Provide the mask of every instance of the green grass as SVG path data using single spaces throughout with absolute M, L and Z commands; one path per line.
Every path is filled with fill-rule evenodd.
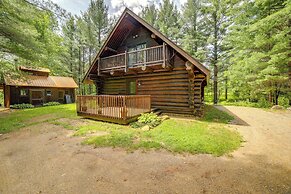
M 201 118 L 201 121 L 215 122 L 222 123 L 227 123 L 232 120 L 234 119 L 234 117 L 225 112 L 221 111 L 214 107 L 209 105 L 206 105 L 205 108 L 205 113 L 203 118 Z
M 240 147 L 242 139 L 238 132 L 226 128 L 224 123 L 228 123 L 233 117 L 211 106 L 207 106 L 205 116 L 199 120 L 179 119 L 172 119 L 164 121 L 161 125 L 149 131 L 143 131 L 139 129 L 134 129 L 127 126 L 122 126 L 114 124 L 99 122 L 95 122 L 91 125 L 82 127 L 74 134 L 79 135 L 86 135 L 87 133 L 91 133 L 95 131 L 105 131 L 110 133 L 107 135 L 87 138 L 83 143 L 93 145 L 96 147 L 121 147 L 129 150 L 144 149 L 146 150 L 151 149 L 165 149 L 172 152 L 197 154 L 198 153 L 204 153 L 211 154 L 218 156 L 228 153 Z
M 63 105 L 46 107 L 42 107 L 30 109 L 18 110 L 13 110 L 15 111 L 8 114 L 4 113 L 5 114 L 0 115 L 0 133 L 6 133 L 23 127 L 32 125 L 37 124 L 44 121 L 37 121 L 33 122 L 33 119 L 38 117 L 43 116 L 45 121 L 49 121 L 55 120 L 61 118 L 71 118 L 76 117 L 76 115 L 75 104 L 66 104 L 68 105 Z M 47 115 L 47 119 L 45 119 L 45 115 Z
M 24 110 L 20 110 L 0 116 L 0 133 L 4 133 L 27 126 L 47 122 L 64 127 L 64 128 L 76 131 L 74 135 L 87 137 L 82 143 L 92 145 L 96 147 L 121 147 L 130 151 L 138 149 L 142 149 L 146 150 L 153 149 L 165 149 L 172 152 L 197 154 L 202 153 L 212 154 L 218 156 L 228 153 L 240 147 L 242 139 L 240 135 L 235 131 L 226 128 L 224 124 L 228 122 L 233 118 L 226 113 L 222 112 L 211 106 L 206 106 L 206 112 L 204 117 L 198 120 L 182 119 L 170 119 L 165 121 L 160 125 L 149 131 L 144 131 L 127 126 L 110 123 L 89 120 L 83 125 L 74 126 L 70 119 L 78 120 L 82 118 L 76 116 L 75 104 L 65 105 L 36 108 Z M 106 131 L 105 135 L 97 136 L 91 134 L 99 131 Z M 47 114 L 47 119 L 31 122 L 38 117 L 46 118 Z M 69 120 L 60 120 L 60 118 L 68 118 Z M 90 134 L 90 136 L 85 135 Z

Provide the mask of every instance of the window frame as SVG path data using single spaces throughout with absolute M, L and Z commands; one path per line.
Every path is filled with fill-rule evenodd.
M 19 95 L 20 93 L 20 97 L 26 97 L 30 94 L 29 93 L 28 89 L 21 88 L 20 91 Z M 22 91 L 25 91 L 25 95 L 22 94 Z
M 51 97 L 52 95 L 52 90 L 46 90 L 46 95 L 47 97 Z M 48 95 L 48 92 L 50 92 L 50 95 Z

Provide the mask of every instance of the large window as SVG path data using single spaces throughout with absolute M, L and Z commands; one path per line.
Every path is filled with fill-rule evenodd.
M 146 54 L 145 51 L 138 51 L 146 48 L 146 43 L 141 43 L 143 44 L 139 44 L 134 47 L 129 48 L 128 51 L 133 53 L 129 53 L 128 59 L 129 57 L 128 62 L 129 66 L 132 66 L 136 64 L 140 64 L 144 62 L 146 58 Z M 137 51 L 135 52 L 131 52 L 133 51 Z

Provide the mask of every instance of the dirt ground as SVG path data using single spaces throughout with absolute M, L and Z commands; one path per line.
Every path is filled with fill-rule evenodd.
M 124 149 L 103 148 L 96 148 L 80 145 L 82 138 L 78 137 L 70 137 L 71 131 L 62 128 L 48 123 L 36 125 L 14 132 L 0 136 L 0 193 L 114 193 L 291 193 L 291 112 L 270 112 L 259 109 L 240 107 L 218 107 L 236 115 L 236 119 L 229 127 L 235 128 L 243 135 L 245 142 L 242 147 L 230 155 L 221 157 L 215 157 L 203 154 L 197 155 L 187 155 L 175 154 L 164 151 L 151 151 L 147 152 L 137 151 L 128 154 Z

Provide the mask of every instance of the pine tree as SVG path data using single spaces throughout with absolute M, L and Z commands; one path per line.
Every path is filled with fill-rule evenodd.
M 213 90 L 214 96 L 213 100 L 214 104 L 218 104 L 218 80 L 219 66 L 221 55 L 223 51 L 223 46 L 222 44 L 226 34 L 227 27 L 229 23 L 228 22 L 227 11 L 230 5 L 227 0 L 210 0 L 206 1 L 202 4 L 203 8 L 203 19 L 205 22 L 206 28 L 206 32 L 209 32 L 209 36 L 208 41 L 209 45 L 207 46 L 208 50 L 208 56 L 211 67 L 213 67 Z
M 287 94 L 288 71 L 290 40 L 290 29 L 289 22 L 290 16 L 287 14 L 290 13 L 291 7 L 289 1 L 277 1 L 261 0 L 254 2 L 244 2 L 236 5 L 238 10 L 244 10 L 244 12 L 236 12 L 234 25 L 231 29 L 231 39 L 233 47 L 233 56 L 231 60 L 233 64 L 230 70 L 233 74 L 231 79 L 232 85 L 240 85 L 238 86 L 248 85 L 248 91 L 244 91 L 243 95 L 248 95 L 250 100 L 259 98 L 268 99 L 271 104 L 278 104 L 278 99 L 281 94 Z M 248 18 L 254 18 L 251 20 Z M 245 75 L 239 75 L 243 73 Z
M 156 8 L 155 4 L 153 3 L 149 5 L 146 5 L 148 6 L 142 8 L 141 14 L 140 14 L 143 19 L 148 22 L 151 26 L 156 27 L 157 27 L 157 22 L 158 10 Z
M 181 30 L 180 32 L 181 26 L 180 13 L 179 13 L 175 4 L 169 0 L 163 0 L 162 4 L 160 4 L 160 9 L 158 13 L 158 15 L 157 26 L 160 31 L 170 39 L 175 42 L 178 43 L 180 43 L 181 35 Z
M 197 0 L 188 0 L 183 7 L 183 39 L 182 41 L 184 49 L 189 52 L 192 56 L 198 59 L 202 62 L 204 61 L 206 57 L 205 54 L 207 37 L 203 31 L 206 28 L 203 26 L 202 15 L 201 1 Z

